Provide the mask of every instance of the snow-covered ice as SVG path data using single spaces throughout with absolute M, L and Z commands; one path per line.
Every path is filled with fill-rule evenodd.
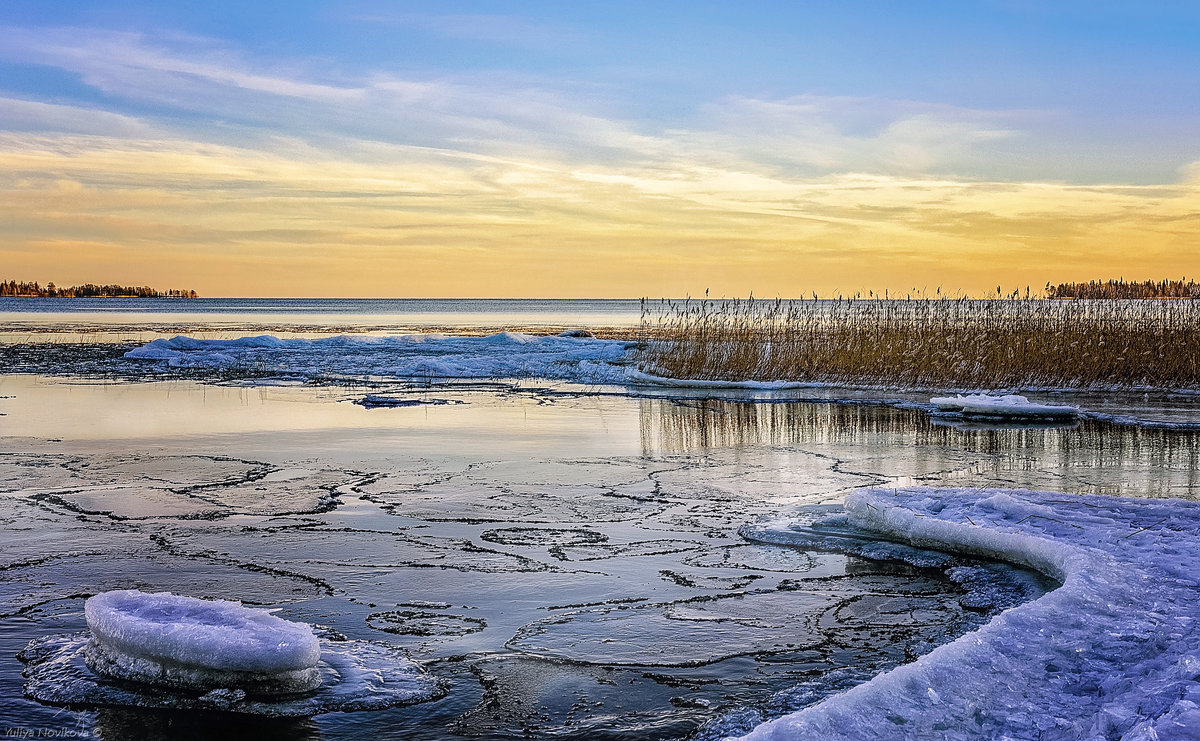
M 89 667 L 99 673 L 121 679 L 171 687 L 208 690 L 228 687 L 267 695 L 290 694 L 313 690 L 322 680 L 317 665 L 321 655 L 318 640 L 308 625 L 287 621 L 264 610 L 249 609 L 238 602 L 197 599 L 165 592 L 145 593 L 135 590 L 116 590 L 95 595 L 85 602 L 85 615 L 92 638 L 85 655 Z
M 218 711 L 269 717 L 307 717 L 323 713 L 379 710 L 431 701 L 446 695 L 445 684 L 422 671 L 399 647 L 369 641 L 349 640 L 331 633 L 320 640 L 320 682 L 311 692 L 281 696 L 265 696 L 248 693 L 240 688 L 221 687 L 209 690 L 174 690 L 141 683 L 116 683 L 100 679 L 87 665 L 90 639 L 88 634 L 55 634 L 32 641 L 18 656 L 26 665 L 25 695 L 48 704 Z
M 814 531 L 843 533 L 846 542 L 856 542 L 865 532 L 904 545 L 1003 560 L 1035 569 L 1062 583 L 1060 587 L 1033 601 L 1006 610 L 982 628 L 837 696 L 758 726 L 745 739 L 1011 738 L 1200 739 L 1200 538 L 1200 503 L 1176 500 L 1147 500 L 1031 491 L 915 488 L 859 490 L 846 497 L 845 513 L 827 516 Z M 811 543 L 814 526 L 792 520 L 763 524 L 747 534 L 773 542 Z
M 1078 407 L 1067 405 L 1051 405 L 1032 402 L 1024 396 L 1012 394 L 1004 395 L 973 394 L 965 396 L 957 395 L 950 397 L 932 397 L 929 402 L 942 412 L 959 413 L 966 417 L 1006 418 L 1019 419 L 1056 419 L 1077 417 L 1080 411 Z
M 199 599 L 164 592 L 146 593 L 135 590 L 114 590 L 93 596 L 84 604 L 89 633 L 46 636 L 32 641 L 18 657 L 27 664 L 25 695 L 52 704 L 212 710 L 278 717 L 302 717 L 330 711 L 373 710 L 428 701 L 445 695 L 443 683 L 427 675 L 397 647 L 350 639 L 323 628 L 320 638 L 311 625 L 284 620 L 265 610 L 248 608 L 237 602 Z
M 317 339 L 282 339 L 269 335 L 223 340 L 205 340 L 181 336 L 168 339 L 157 339 L 124 354 L 127 359 L 165 362 L 172 367 L 211 369 L 250 370 L 260 374 L 281 373 L 306 377 L 327 377 L 415 379 L 543 378 L 588 383 L 621 383 L 624 378 L 629 354 L 636 343 L 619 340 L 603 340 L 580 336 L 535 336 L 511 331 L 483 337 L 448 336 L 439 334 L 418 334 L 386 337 L 368 336 L 340 336 Z

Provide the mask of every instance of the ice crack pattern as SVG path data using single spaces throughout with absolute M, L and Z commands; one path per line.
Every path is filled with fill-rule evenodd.
M 840 694 L 968 636 L 1061 592 L 1024 569 L 997 565 L 935 541 L 909 542 L 840 512 L 840 500 L 866 483 L 896 488 L 933 482 L 951 494 L 970 481 L 998 488 L 1061 489 L 1068 504 L 1084 493 L 1188 493 L 1196 473 L 1196 440 L 1187 431 L 1131 429 L 1087 418 L 1071 429 L 957 429 L 931 425 L 923 408 L 833 403 L 676 399 L 666 396 L 524 392 L 512 384 L 447 384 L 409 392 L 396 386 L 270 387 L 268 392 L 179 381 L 170 384 L 22 387 L 5 404 L 21 416 L 62 401 L 137 392 L 169 411 L 178 399 L 204 402 L 186 407 L 223 424 L 232 413 L 283 421 L 276 427 L 216 427 L 124 441 L 8 437 L 0 454 L 0 516 L 7 535 L 0 563 L 0 619 L 14 630 L 0 636 L 0 649 L 11 657 L 26 647 L 31 676 L 45 666 L 89 673 L 76 651 L 85 599 L 108 589 L 167 591 L 273 609 L 286 620 L 328 625 L 344 637 L 322 636 L 322 651 L 361 645 L 366 667 L 408 660 L 445 689 L 444 698 L 345 713 L 314 704 L 271 727 L 299 738 L 341 738 L 383 731 L 426 740 L 451 732 L 493 738 L 555 736 L 707 739 L 747 732 L 773 717 L 835 705 Z M 48 681 L 76 694 L 52 699 L 67 711 L 23 699 L 19 665 L 0 678 L 13 709 L 0 709 L 0 721 L 62 713 L 92 729 L 171 726 L 163 720 L 257 713 L 233 693 L 195 695 L 184 705 L 107 697 L 69 673 Z M 1048 528 L 1060 513 L 1012 506 L 1002 521 L 1002 498 L 992 501 L 994 519 L 964 511 L 980 527 Z M 372 393 L 455 403 L 386 405 L 370 409 L 350 403 Z M 1137 545 L 1165 515 L 1126 528 L 1115 548 Z M 796 512 L 808 518 L 774 531 L 745 524 Z M 295 421 L 333 413 L 327 428 L 294 428 Z M 1074 673 L 1069 655 L 1034 669 Z M 1188 721 L 1182 705 L 1173 711 L 1172 724 Z M 1111 727 L 1138 729 L 1125 715 Z M 1131 631 L 1131 643 L 1156 633 Z M 944 516 L 930 505 L 925 520 Z

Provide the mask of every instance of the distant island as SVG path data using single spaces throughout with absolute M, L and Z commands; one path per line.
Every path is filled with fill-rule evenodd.
M 1046 294 L 1048 298 L 1106 299 L 1151 299 L 1174 298 L 1200 298 L 1200 285 L 1189 279 L 1135 282 L 1128 282 L 1123 279 L 1100 282 L 1095 280 L 1087 283 L 1061 283 L 1055 286 L 1046 285 Z
M 52 282 L 42 286 L 36 282 L 29 283 L 9 280 L 0 283 L 0 297 L 82 298 L 100 297 L 105 298 L 125 297 L 148 298 L 198 298 L 198 294 L 193 290 L 181 289 L 172 289 L 161 291 L 145 286 L 125 286 L 114 284 L 99 285 L 95 284 L 87 284 L 62 288 L 56 286 Z

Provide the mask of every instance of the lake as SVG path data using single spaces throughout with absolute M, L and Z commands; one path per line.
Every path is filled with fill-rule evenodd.
M 6 299 L 1 305 L 0 456 L 5 529 L 0 597 L 0 726 L 126 738 L 201 736 L 472 738 L 719 738 L 798 711 L 835 707 L 851 686 L 868 689 L 895 667 L 921 666 L 975 631 L 991 631 L 1072 588 L 1021 562 L 919 547 L 833 525 L 845 496 L 860 490 L 934 491 L 948 503 L 971 502 L 979 491 L 1053 491 L 1066 498 L 1060 515 L 991 493 L 981 502 L 1013 513 L 1005 533 L 1057 516 L 1068 529 L 1092 527 L 1077 513 L 1117 497 L 1177 507 L 1119 535 L 1140 560 L 1149 552 L 1133 548 L 1197 498 L 1200 438 L 1195 395 L 1162 391 L 1115 394 L 1029 394 L 1084 408 L 1080 421 L 1048 424 L 981 423 L 938 416 L 926 391 L 814 387 L 777 390 L 670 388 L 623 382 L 637 348 L 623 339 L 540 337 L 557 328 L 635 327 L 638 302 L 163 301 Z M 85 598 L 115 588 L 240 600 L 326 629 L 349 644 L 394 647 L 443 684 L 443 697 L 402 707 L 286 718 L 224 712 L 163 692 L 113 686 L 61 652 L 24 664 L 14 657 L 33 640 L 81 641 Z M 50 671 L 61 688 L 51 703 L 23 697 L 23 670 Z M 944 702 L 927 699 L 909 721 L 918 724 Z M 390 334 L 448 329 L 447 336 L 391 339 Z

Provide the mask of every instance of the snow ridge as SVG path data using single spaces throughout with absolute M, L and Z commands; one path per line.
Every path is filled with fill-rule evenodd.
M 916 546 L 998 559 L 1034 568 L 1062 582 L 1062 586 L 1040 598 L 1005 611 L 981 629 L 938 648 L 923 657 L 818 704 L 756 727 L 745 739 L 893 739 L 897 738 L 1126 739 L 1200 739 L 1200 537 L 1200 503 L 1175 500 L 1148 500 L 1029 491 L 911 488 L 858 490 L 846 498 L 844 520 L 852 526 Z M 768 525 L 777 539 L 786 539 L 788 523 Z

